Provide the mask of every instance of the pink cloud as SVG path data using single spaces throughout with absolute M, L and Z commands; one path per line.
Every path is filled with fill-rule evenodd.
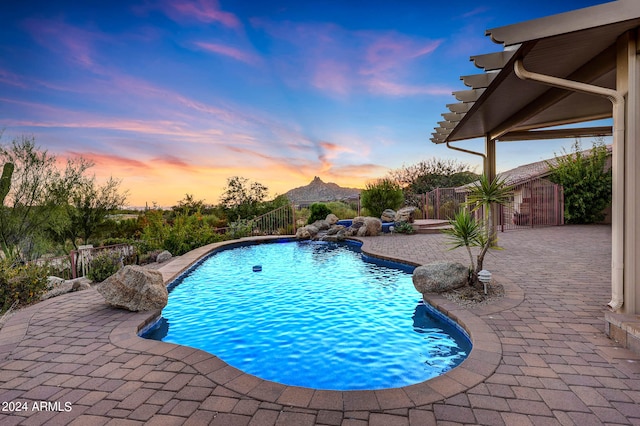
M 37 43 L 45 47 L 53 52 L 61 53 L 66 60 L 84 67 L 90 69 L 95 65 L 94 58 L 93 44 L 99 40 L 106 40 L 106 36 L 98 31 L 91 31 L 75 27 L 60 20 L 36 19 L 27 19 L 24 24 L 31 35 Z
M 208 23 L 212 23 L 217 22 L 227 27 L 236 29 L 241 27 L 241 23 L 234 14 L 221 10 L 219 3 L 215 0 L 195 0 L 191 1 L 187 0 L 166 0 L 159 6 L 167 15 L 167 16 L 176 21 L 183 21 L 186 19 L 194 19 L 201 22 Z
M 81 157 L 92 162 L 97 166 L 104 169 L 118 170 L 124 168 L 129 171 L 136 170 L 140 172 L 149 171 L 150 167 L 146 163 L 126 157 L 115 155 L 91 152 L 92 151 L 67 151 L 65 155 L 68 157 L 73 158 Z
M 372 40 L 368 46 L 365 56 L 365 63 L 361 71 L 364 75 L 375 75 L 402 67 L 414 59 L 431 53 L 441 44 L 442 40 L 435 40 L 419 41 L 394 33 L 382 34 L 384 35 L 371 34 Z
M 209 52 L 220 54 L 251 65 L 257 65 L 260 61 L 260 57 L 254 54 L 247 52 L 241 50 L 230 46 L 217 43 L 195 42 L 197 46 Z
M 311 78 L 311 84 L 316 88 L 320 90 L 326 90 L 339 95 L 346 95 L 352 90 L 352 75 L 347 64 L 330 59 L 319 62 L 314 65 L 314 69 Z
M 6 70 L 0 68 L 0 82 L 7 85 L 21 88 L 25 89 L 29 87 L 29 86 L 23 77 Z
M 407 36 L 399 33 L 386 31 L 350 31 L 334 24 L 320 23 L 306 24 L 278 23 L 262 19 L 253 19 L 251 24 L 256 28 L 264 31 L 276 40 L 274 47 L 276 64 L 286 82 L 293 86 L 307 84 L 321 91 L 340 96 L 346 96 L 354 92 L 363 91 L 384 95 L 401 96 L 428 95 L 432 94 L 432 90 L 401 90 L 397 88 L 405 86 L 421 87 L 413 81 L 423 78 L 417 71 L 419 66 L 417 60 L 434 52 L 441 44 L 443 40 L 433 40 Z M 397 86 L 396 90 L 371 90 L 384 82 Z

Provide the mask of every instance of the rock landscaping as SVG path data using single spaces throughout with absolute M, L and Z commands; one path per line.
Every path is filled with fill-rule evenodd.
M 168 292 L 160 272 L 135 265 L 127 265 L 116 273 L 108 278 L 96 287 L 98 292 L 104 297 L 107 304 L 116 307 L 126 309 L 130 311 L 150 311 L 163 309 L 166 305 L 168 301 Z
M 362 237 L 379 235 L 382 230 L 382 221 L 374 217 L 367 217 L 359 216 L 353 219 L 351 225 L 347 227 L 346 226 L 337 224 L 338 219 L 334 214 L 329 214 L 326 219 L 316 221 L 297 230 L 296 235 L 296 239 L 307 239 L 325 241 L 343 241 L 348 237 L 355 236 Z

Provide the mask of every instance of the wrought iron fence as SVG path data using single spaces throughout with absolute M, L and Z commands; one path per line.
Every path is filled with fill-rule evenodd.
M 564 224 L 564 196 L 562 186 L 555 184 L 545 178 L 538 178 L 513 186 L 513 193 L 508 204 L 497 209 L 498 214 L 497 221 L 498 226 L 501 231 L 541 226 L 556 226 Z M 430 192 L 417 197 L 418 207 L 416 218 L 421 219 L 430 219 L 449 220 L 460 210 L 467 207 L 465 203 L 467 191 L 462 188 L 438 188 Z
M 252 235 L 289 235 L 297 233 L 296 232 L 295 208 L 291 205 L 286 205 L 250 220 L 249 223 Z
M 545 226 L 558 226 L 564 224 L 564 195 L 562 186 L 545 179 L 541 178 L 532 180 L 514 186 L 511 202 L 500 209 L 499 225 L 501 230 L 518 229 Z

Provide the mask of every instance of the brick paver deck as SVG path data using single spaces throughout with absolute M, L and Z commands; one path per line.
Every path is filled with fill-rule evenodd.
M 242 373 L 213 356 L 195 349 L 141 339 L 135 332 L 154 316 L 148 313 L 132 313 L 107 307 L 96 290 L 68 294 L 17 312 L 0 331 L 0 425 L 75 424 L 79 425 L 132 424 L 173 425 L 191 424 L 234 425 L 429 425 L 433 424 L 550 425 L 640 424 L 640 357 L 609 340 L 604 333 L 603 313 L 610 296 L 610 226 L 569 226 L 500 233 L 500 244 L 505 250 L 490 253 L 484 264 L 507 289 L 506 298 L 492 305 L 466 311 L 436 296 L 431 301 L 467 327 L 475 345 L 469 358 L 459 367 L 442 376 L 417 385 L 378 391 L 335 392 L 284 386 Z M 363 251 L 422 264 L 443 259 L 467 261 L 462 250 L 447 251 L 443 235 L 386 235 L 364 239 Z M 168 280 L 206 249 L 176 259 L 161 270 Z

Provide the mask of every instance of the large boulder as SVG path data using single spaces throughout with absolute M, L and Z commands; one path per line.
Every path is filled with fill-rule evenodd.
M 346 236 L 351 236 L 355 235 L 360 237 L 367 236 L 374 236 L 379 235 L 382 229 L 382 223 L 379 218 L 358 216 L 352 220 L 352 224 L 346 231 Z
M 304 226 L 297 229 L 295 237 L 298 239 L 309 239 L 311 238 L 311 234 L 307 228 L 308 227 Z
M 338 216 L 332 213 L 330 213 L 325 219 L 326 222 L 330 225 L 335 225 L 339 220 Z
M 162 275 L 159 271 L 147 269 L 136 265 L 127 265 L 105 280 L 97 288 L 98 292 L 103 296 L 108 304 L 115 307 L 126 309 L 132 311 L 151 311 L 164 309 L 168 301 L 168 293 Z
M 381 219 L 383 223 L 385 223 L 394 222 L 395 220 L 396 215 L 396 211 L 395 211 L 391 209 L 386 209 L 382 212 L 381 217 Z
M 169 251 L 165 250 L 164 250 L 157 255 L 156 261 L 159 263 L 163 263 L 171 259 L 172 258 L 172 254 Z
M 365 217 L 364 221 L 364 225 L 366 228 L 366 236 L 377 236 L 382 230 L 382 222 L 380 219 L 372 217 Z
M 310 225 L 308 226 L 313 226 L 317 228 L 318 230 L 319 231 L 326 230 L 330 228 L 330 225 L 328 221 L 324 220 L 317 220 Z
M 400 222 L 413 223 L 415 220 L 415 215 L 416 207 L 408 206 L 410 207 L 404 207 L 398 210 L 395 215 L 394 222 Z
M 422 294 L 429 293 L 440 293 L 459 288 L 467 285 L 469 277 L 469 268 L 462 264 L 455 262 L 447 262 L 441 261 L 419 266 L 414 270 L 412 278 L 414 286 L 418 292 Z

